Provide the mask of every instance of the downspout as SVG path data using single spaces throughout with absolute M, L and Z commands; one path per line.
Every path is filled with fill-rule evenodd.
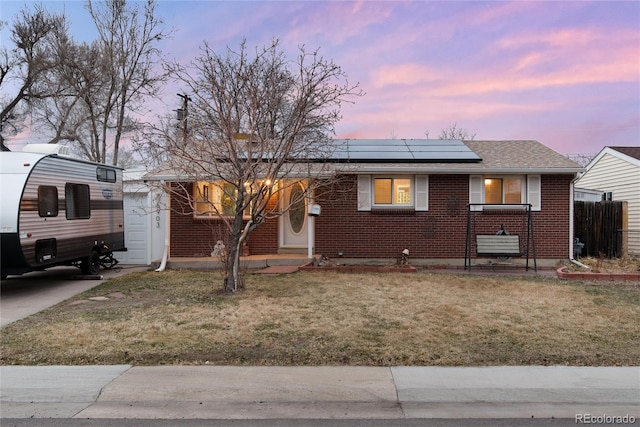
M 591 268 L 578 261 L 574 258 L 574 186 L 575 182 L 578 178 L 577 174 L 572 180 L 570 184 L 570 208 L 569 215 L 570 213 L 569 246 L 569 261 L 574 264 L 579 266 L 582 268 L 589 270 Z
M 164 248 L 162 260 L 160 265 L 158 269 L 154 270 L 157 272 L 161 272 L 165 270 L 168 257 L 169 245 L 169 241 L 168 236 L 165 236 L 165 246 Z M 165 234 L 169 234 L 166 232 L 165 230 Z
M 314 231 L 315 224 L 314 217 L 310 214 L 313 206 L 313 200 L 310 193 L 307 202 L 307 218 L 306 218 L 308 222 L 307 227 L 307 255 L 308 259 L 313 259 L 313 253 L 314 241 L 315 237 L 314 235 L 315 229 Z
M 162 272 L 165 270 L 168 259 L 169 253 L 169 217 L 168 212 L 170 211 L 168 206 L 165 214 L 166 218 L 164 222 L 165 231 L 164 248 L 162 260 L 160 266 L 154 271 L 158 272 Z M 169 193 L 167 190 L 167 204 L 170 200 Z M 160 182 L 165 185 L 164 180 Z
M 307 218 L 309 222 L 308 227 L 308 237 L 307 258 L 312 260 L 313 256 L 314 236 L 314 228 L 315 224 L 314 217 L 310 215 L 309 214 Z

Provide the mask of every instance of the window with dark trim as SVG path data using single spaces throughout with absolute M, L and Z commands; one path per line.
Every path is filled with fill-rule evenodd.
M 66 218 L 70 220 L 77 219 L 86 219 L 90 218 L 90 190 L 88 185 L 84 184 L 79 184 L 67 183 L 65 186 L 65 196 Z
M 96 172 L 97 176 L 97 180 L 103 182 L 108 182 L 115 183 L 116 181 L 116 171 L 113 169 L 101 167 L 98 167 Z
M 200 217 L 217 218 L 221 216 L 234 216 L 236 211 L 236 201 L 238 193 L 237 187 L 230 183 L 222 181 L 199 181 L 194 184 L 193 196 L 195 202 L 194 217 Z M 246 216 L 250 215 L 250 211 L 248 207 L 244 214 Z M 246 185 L 246 189 L 250 190 Z
M 58 194 L 57 187 L 52 186 L 40 185 L 37 190 L 38 196 L 38 212 L 40 217 L 54 217 L 58 216 Z

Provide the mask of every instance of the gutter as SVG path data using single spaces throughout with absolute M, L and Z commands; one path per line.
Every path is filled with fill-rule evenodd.
M 571 174 L 575 175 L 584 169 L 572 168 L 502 168 L 492 167 L 488 168 L 474 167 L 458 167 L 452 164 L 435 167 L 431 167 L 427 164 L 410 164 L 404 165 L 391 164 L 385 167 L 381 164 L 368 164 L 364 165 L 352 164 L 348 164 L 341 168 L 336 168 L 336 172 L 359 174 L 386 173 L 410 173 L 431 174 L 433 175 L 440 174 L 517 174 L 521 175 L 528 174 Z
M 499 167 L 483 167 L 477 164 L 470 164 L 450 163 L 444 164 L 422 163 L 408 163 L 404 164 L 394 163 L 328 163 L 326 170 L 316 171 L 313 175 L 322 176 L 329 176 L 333 173 L 360 174 L 390 173 L 419 174 L 429 174 L 433 175 L 444 174 L 517 174 L 521 175 L 540 174 L 570 174 L 577 175 L 584 170 L 583 168 L 565 167 L 554 168 L 550 167 L 519 168 Z M 155 175 L 151 172 L 142 177 L 145 182 L 160 181 L 179 181 L 205 179 L 201 177 L 191 176 L 180 176 L 174 173 L 160 173 Z M 300 173 L 288 173 L 287 178 L 301 178 L 308 177 L 308 171 L 300 171 Z

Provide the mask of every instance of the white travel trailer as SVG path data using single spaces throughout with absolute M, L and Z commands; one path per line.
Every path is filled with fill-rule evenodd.
M 0 152 L 0 224 L 1 240 L 0 244 L 1 276 L 14 275 L 61 265 L 74 265 L 80 267 L 85 274 L 97 274 L 101 263 L 100 257 L 112 251 L 126 250 L 124 244 L 123 185 L 121 168 L 69 158 L 62 155 L 66 147 L 54 145 L 27 145 L 23 152 Z

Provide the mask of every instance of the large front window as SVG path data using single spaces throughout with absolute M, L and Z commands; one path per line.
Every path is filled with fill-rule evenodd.
M 374 205 L 390 205 L 409 206 L 413 205 L 412 188 L 412 178 L 382 177 L 380 178 L 374 178 Z
M 234 216 L 236 209 L 236 203 L 238 191 L 236 186 L 230 183 L 222 181 L 216 181 L 210 182 L 200 181 L 194 186 L 195 216 Z

